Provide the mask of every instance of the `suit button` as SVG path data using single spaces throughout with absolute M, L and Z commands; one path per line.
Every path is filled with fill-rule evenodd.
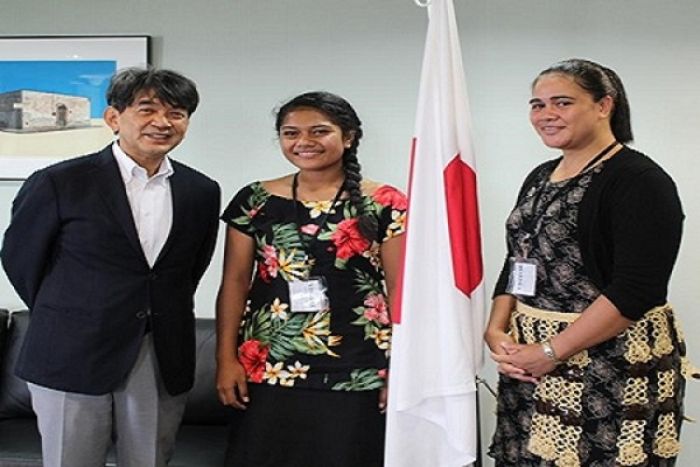
M 158 278 L 158 274 L 154 272 L 151 272 L 148 277 L 149 277 L 149 280 L 156 280 Z
M 144 319 L 148 316 L 148 312 L 146 311 L 140 311 L 136 313 L 136 317 L 139 319 Z

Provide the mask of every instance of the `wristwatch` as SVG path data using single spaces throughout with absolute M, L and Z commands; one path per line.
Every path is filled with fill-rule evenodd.
M 554 350 L 551 344 L 550 340 L 546 340 L 541 343 L 541 344 L 544 354 L 557 365 L 563 362 L 559 359 Z

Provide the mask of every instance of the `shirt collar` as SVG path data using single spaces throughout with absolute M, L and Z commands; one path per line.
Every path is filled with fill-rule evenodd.
M 120 173 L 124 182 L 127 183 L 140 173 L 142 174 L 142 178 L 146 178 L 146 172 L 144 168 L 140 166 L 122 150 L 117 141 L 115 141 L 112 146 L 112 150 L 119 167 Z M 159 178 L 164 180 L 168 178 L 174 173 L 174 169 L 168 156 L 166 155 L 161 163 L 157 172 L 153 175 L 152 179 Z

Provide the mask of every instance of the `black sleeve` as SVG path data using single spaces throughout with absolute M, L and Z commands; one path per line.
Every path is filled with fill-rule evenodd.
M 626 318 L 637 320 L 647 311 L 655 306 L 662 305 L 666 301 L 668 282 L 679 250 L 684 216 L 675 185 L 669 176 L 659 168 L 647 170 L 621 184 L 610 198 L 610 233 L 612 237 L 613 262 L 611 280 L 602 292 Z
M 1 252 L 3 268 L 16 291 L 25 304 L 31 309 L 47 270 L 50 266 L 53 253 L 53 247 L 60 230 L 60 221 L 56 191 L 50 176 L 47 171 L 39 171 L 28 178 L 19 191 L 12 205 L 12 215 L 9 227 L 5 233 Z
M 220 210 L 221 198 L 220 188 L 218 184 L 214 183 L 213 193 L 207 195 L 212 199 L 208 201 L 209 210 L 209 214 L 207 218 L 208 222 L 205 239 L 197 254 L 193 271 L 194 284 L 198 284 L 201 278 L 208 267 L 215 249 L 219 223 L 218 222 L 218 214 Z
M 240 189 L 228 204 L 221 216 L 221 220 L 229 226 L 247 235 L 253 236 L 255 229 L 253 222 L 256 215 L 264 203 L 267 199 L 267 194 L 260 184 L 254 183 Z

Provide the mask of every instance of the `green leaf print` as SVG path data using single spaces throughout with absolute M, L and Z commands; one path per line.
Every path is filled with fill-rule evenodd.
M 264 189 L 260 183 L 255 183 L 250 186 L 252 194 L 248 198 L 246 203 L 241 205 L 242 215 L 233 219 L 233 223 L 240 225 L 249 225 L 252 218 L 257 212 L 266 202 L 269 197 L 269 193 Z
M 350 375 L 350 381 L 341 382 L 336 384 L 332 387 L 332 390 L 356 391 L 377 389 L 384 386 L 384 380 L 380 378 L 376 369 L 364 369 L 360 370 L 353 370 Z
M 272 358 L 277 361 L 284 361 L 295 353 L 295 348 L 291 341 L 284 338 L 280 338 L 278 337 L 271 342 L 269 350 L 269 353 Z
M 374 278 L 371 274 L 364 272 L 360 270 L 357 270 L 355 276 L 355 287 L 358 292 L 366 292 L 383 293 L 383 289 L 381 283 Z
M 366 197 L 364 200 L 365 212 L 373 212 L 378 218 L 384 208 L 384 206 L 370 197 Z
M 364 329 L 365 336 L 365 340 L 374 340 L 375 336 L 379 330 L 379 326 L 375 323 L 370 321 L 365 324 Z
M 302 353 L 306 354 L 315 355 L 322 355 L 328 353 L 328 349 L 326 345 L 310 346 L 306 340 L 302 337 L 297 336 L 292 340 L 292 344 L 295 350 Z
M 305 313 L 292 314 L 288 320 L 276 320 L 271 323 L 267 320 L 263 326 L 255 329 L 265 331 L 266 342 L 270 345 L 270 357 L 276 361 L 284 361 L 296 352 L 312 355 L 319 355 L 326 354 L 337 358 L 338 355 L 331 351 L 328 346 L 328 340 L 330 336 L 330 315 L 327 311 L 313 314 Z M 266 311 L 259 313 L 261 315 L 271 315 Z M 261 339 L 253 334 L 253 338 Z
M 243 226 L 244 225 L 249 225 L 251 220 L 251 218 L 247 215 L 244 215 L 237 217 L 232 220 L 234 224 Z
M 270 195 L 265 189 L 261 183 L 255 183 L 251 185 L 251 189 L 252 193 L 248 200 L 248 203 L 251 208 L 258 208 L 267 201 Z
M 321 231 L 317 236 L 318 240 L 321 241 L 330 241 L 333 234 L 336 230 L 337 228 L 337 224 L 329 223 L 326 224 L 326 229 Z
M 355 320 L 351 322 L 351 324 L 362 325 L 364 325 L 370 321 L 364 316 L 365 309 L 364 306 L 359 306 L 361 307 L 357 307 L 353 308 L 353 312 L 359 315 L 359 317 Z
M 365 308 L 363 307 L 355 307 L 352 311 L 360 316 L 357 319 L 351 322 L 351 324 L 363 326 L 364 328 L 364 340 L 373 340 L 375 336 L 379 331 L 380 327 L 377 323 L 368 319 L 364 316 Z
M 304 246 L 301 241 L 299 233 L 295 224 L 291 223 L 279 224 L 272 226 L 273 238 L 273 244 L 280 249 L 290 250 L 295 249 L 300 251 L 304 249 Z
M 284 360 L 289 357 L 297 350 L 292 340 L 298 336 L 307 324 L 311 317 L 304 314 L 293 314 L 289 319 L 280 323 L 274 323 L 270 339 L 270 354 L 275 360 L 280 361 Z
M 261 312 L 259 313 L 253 313 L 253 319 L 248 327 L 247 325 L 244 330 L 244 340 L 255 339 L 265 344 L 269 343 L 272 332 L 271 313 L 267 312 Z
M 345 203 L 343 214 L 344 219 L 348 219 L 352 218 L 356 216 L 357 212 L 356 208 L 351 203 L 347 202 L 349 203 Z

